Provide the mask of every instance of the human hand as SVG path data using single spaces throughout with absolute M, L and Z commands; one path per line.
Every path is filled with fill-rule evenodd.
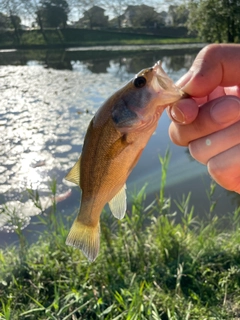
M 180 79 L 177 84 L 185 92 L 194 98 L 188 99 L 184 99 L 169 107 L 168 113 L 173 121 L 169 128 L 169 134 L 172 141 L 176 144 L 182 146 L 188 146 L 192 157 L 201 163 L 207 165 L 208 170 L 213 179 L 223 187 L 230 190 L 240 193 L 240 84 L 240 45 L 210 45 L 201 50 L 187 74 Z

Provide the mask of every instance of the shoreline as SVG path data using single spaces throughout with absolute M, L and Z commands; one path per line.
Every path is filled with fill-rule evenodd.
M 87 46 L 72 47 L 66 48 L 66 51 L 93 51 L 97 50 L 106 51 L 130 51 L 138 49 L 149 50 L 156 50 L 160 48 L 163 50 L 187 49 L 196 48 L 201 48 L 208 44 L 204 43 L 201 43 L 195 42 L 197 43 L 190 43 L 174 44 L 176 43 L 168 44 L 152 44 L 154 45 L 139 44 L 133 45 L 135 44 L 129 45 L 99 45 L 87 47 Z
M 37 45 L 15 45 L 17 46 L 9 45 L 0 45 L 0 52 L 6 52 L 20 50 L 33 50 L 52 49 L 65 49 L 68 51 L 87 51 L 85 50 L 92 51 L 96 50 L 113 51 L 122 51 L 124 48 L 128 51 L 133 50 L 137 48 L 140 48 L 144 50 L 156 50 L 160 48 L 165 50 L 166 49 L 172 49 L 172 50 L 180 48 L 182 49 L 199 48 L 204 47 L 208 43 L 194 42 L 178 43 L 172 42 L 174 43 L 145 44 L 141 43 L 131 44 L 123 44 L 119 43 L 113 44 L 106 43 L 106 44 L 102 43 L 96 44 L 82 44 L 84 45 L 76 44 L 50 44 L 46 45 L 41 44 Z

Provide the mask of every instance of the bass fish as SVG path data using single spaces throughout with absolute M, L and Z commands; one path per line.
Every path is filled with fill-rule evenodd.
M 65 244 L 80 248 L 89 261 L 94 261 L 99 253 L 100 241 L 100 215 L 107 202 L 112 213 L 117 219 L 123 219 L 126 209 L 126 180 L 138 161 L 148 141 L 157 127 L 158 121 L 164 109 L 184 96 L 183 92 L 178 88 L 162 69 L 160 60 L 153 67 L 142 70 L 130 81 L 110 97 L 106 101 L 98 110 L 89 125 L 85 138 L 80 158 L 67 175 L 65 179 L 78 185 L 82 191 L 80 210 L 70 230 Z

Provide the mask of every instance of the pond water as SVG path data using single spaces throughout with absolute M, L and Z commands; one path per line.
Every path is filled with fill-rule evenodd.
M 38 231 L 42 228 L 32 223 L 39 211 L 27 197 L 26 188 L 39 191 L 44 209 L 50 206 L 49 186 L 53 178 L 57 180 L 58 208 L 62 215 L 68 215 L 79 207 L 80 190 L 64 180 L 64 176 L 77 160 L 81 151 L 84 135 L 90 120 L 105 99 L 142 69 L 151 66 L 158 60 L 162 60 L 164 69 L 174 81 L 180 78 L 190 66 L 201 46 L 186 46 L 118 47 L 84 48 L 53 51 L 0 51 L 0 90 L 1 94 L 0 113 L 0 139 L 1 143 L 0 158 L 0 246 L 16 241 L 16 236 L 13 232 L 15 218 L 6 212 L 12 212 L 21 219 L 26 236 L 31 239 L 35 233 L 28 230 Z M 148 202 L 159 190 L 161 169 L 158 156 L 164 155 L 166 150 L 170 148 L 171 156 L 167 179 L 166 195 L 174 199 L 180 199 L 182 195 L 191 192 L 191 202 L 195 207 L 195 213 L 204 217 L 210 205 L 206 192 L 211 182 L 205 167 L 192 160 L 186 148 L 181 148 L 172 144 L 168 136 L 169 117 L 164 113 L 155 132 L 147 146 L 138 164 L 130 176 L 127 183 L 129 194 L 147 183 Z M 216 211 L 220 216 L 233 211 L 240 201 L 236 195 L 217 186 L 215 196 L 218 200 Z

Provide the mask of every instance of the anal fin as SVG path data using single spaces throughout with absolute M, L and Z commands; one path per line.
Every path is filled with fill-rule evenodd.
M 121 219 L 124 217 L 126 210 L 127 205 L 126 200 L 127 199 L 126 194 L 126 184 L 124 184 L 120 191 L 109 201 L 109 206 L 112 213 L 117 219 Z
M 66 180 L 71 182 L 79 186 L 80 186 L 80 169 L 81 159 L 81 155 L 78 160 L 72 168 L 65 177 Z

